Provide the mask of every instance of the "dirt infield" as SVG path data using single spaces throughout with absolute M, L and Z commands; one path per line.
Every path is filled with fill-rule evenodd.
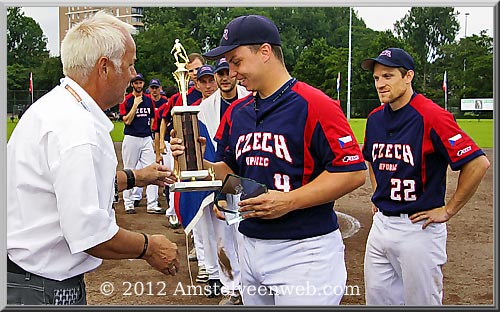
M 448 261 L 444 268 L 444 294 L 443 305 L 493 305 L 494 244 L 493 193 L 493 170 L 491 166 L 473 198 L 459 213 L 448 222 L 448 243 L 447 247 Z M 217 305 L 221 298 L 208 298 L 192 291 L 188 295 L 190 282 L 187 260 L 183 260 L 179 274 L 174 277 L 165 276 L 149 267 L 144 260 L 105 260 L 101 266 L 93 272 L 86 274 L 88 305 Z M 371 215 L 369 201 L 371 190 L 368 177 L 365 185 L 337 201 L 335 210 L 356 218 L 360 226 L 359 231 L 344 240 L 346 251 L 345 256 L 348 274 L 347 286 L 351 286 L 342 301 L 342 305 L 364 305 L 363 259 L 366 239 L 371 226 Z M 177 244 L 182 256 L 186 259 L 186 238 L 182 229 L 173 230 L 169 228 L 165 215 L 146 214 L 145 199 L 135 215 L 125 215 L 122 199 L 116 206 L 117 223 L 122 227 L 151 234 L 162 233 Z M 455 189 L 458 173 L 449 170 L 447 200 L 450 192 Z M 343 217 L 340 222 L 341 231 L 345 233 L 352 224 Z M 195 262 L 189 262 L 193 280 L 196 276 L 197 267 Z M 493 149 L 485 149 L 489 160 L 493 165 Z M 120 143 L 116 143 L 117 155 L 121 155 Z M 161 197 L 162 208 L 166 208 L 165 198 Z M 119 167 L 122 162 L 119 156 Z

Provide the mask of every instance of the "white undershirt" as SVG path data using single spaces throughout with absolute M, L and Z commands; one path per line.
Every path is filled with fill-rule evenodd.
M 90 96 L 74 81 L 66 77 L 61 80 L 61 84 L 33 104 L 22 117 L 11 136 L 7 146 L 7 249 L 9 258 L 14 262 L 27 271 L 50 279 L 61 280 L 93 270 L 101 264 L 102 260 L 89 255 L 84 251 L 113 237 L 118 231 L 112 203 L 114 194 L 114 178 L 116 173 L 117 159 L 109 132 L 113 129 L 113 124 Z M 63 87 L 69 86 L 81 97 L 82 103 Z

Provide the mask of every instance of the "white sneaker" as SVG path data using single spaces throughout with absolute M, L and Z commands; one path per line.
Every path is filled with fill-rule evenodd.
M 209 279 L 209 275 L 208 275 L 206 270 L 205 267 L 201 267 L 200 265 L 198 272 L 198 274 L 196 278 L 196 282 L 201 283 L 207 283 Z
M 161 208 L 157 207 L 153 208 L 147 208 L 147 213 L 154 214 L 162 214 L 163 212 Z
M 176 229 L 179 228 L 180 224 L 177 215 L 170 215 L 172 216 L 168 216 L 168 218 L 169 224 L 172 229 Z

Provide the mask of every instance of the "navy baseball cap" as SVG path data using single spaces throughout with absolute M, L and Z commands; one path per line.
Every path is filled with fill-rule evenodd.
M 214 68 L 210 65 L 204 65 L 200 67 L 197 72 L 197 79 L 199 79 L 203 76 L 207 75 L 214 76 Z
M 366 59 L 361 63 L 361 67 L 365 70 L 372 71 L 376 62 L 386 66 L 391 67 L 402 67 L 408 70 L 414 70 L 414 61 L 412 57 L 408 53 L 402 49 L 398 48 L 388 48 L 381 52 L 376 58 L 372 58 Z
M 273 22 L 264 16 L 256 15 L 248 15 L 244 16 L 241 16 L 234 19 L 226 25 L 219 45 L 220 46 L 202 55 L 210 59 L 218 58 L 230 51 L 242 45 L 249 45 L 267 43 L 281 46 L 281 41 L 279 31 Z
M 139 73 L 133 78 L 132 77 L 131 83 L 132 83 L 138 80 L 144 81 L 143 75 Z
M 227 69 L 229 70 L 229 65 L 226 60 L 225 58 L 220 58 L 216 63 L 215 69 L 214 72 L 215 73 L 219 72 L 220 70 Z
M 156 86 L 156 87 L 160 87 L 161 85 L 160 80 L 156 78 L 152 79 L 151 79 L 149 83 L 149 87 Z

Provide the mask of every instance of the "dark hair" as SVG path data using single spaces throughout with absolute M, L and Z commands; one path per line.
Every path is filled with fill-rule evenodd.
M 166 97 L 169 98 L 178 92 L 178 91 L 177 87 L 173 86 L 170 86 L 168 87 L 164 90 L 165 94 Z
M 281 46 L 277 45 L 271 45 L 273 54 L 274 54 L 279 61 L 284 65 L 285 64 L 284 59 L 283 52 Z M 258 51 L 262 44 L 257 44 L 253 45 L 248 45 L 248 47 L 253 51 L 251 52 L 255 53 Z
M 402 75 L 402 77 L 405 77 L 407 73 L 409 70 L 403 67 L 398 67 L 398 69 Z
M 190 63 L 194 61 L 194 60 L 199 59 L 203 65 L 206 64 L 206 60 L 205 59 L 201 54 L 197 53 L 192 53 L 188 55 L 189 64 Z

